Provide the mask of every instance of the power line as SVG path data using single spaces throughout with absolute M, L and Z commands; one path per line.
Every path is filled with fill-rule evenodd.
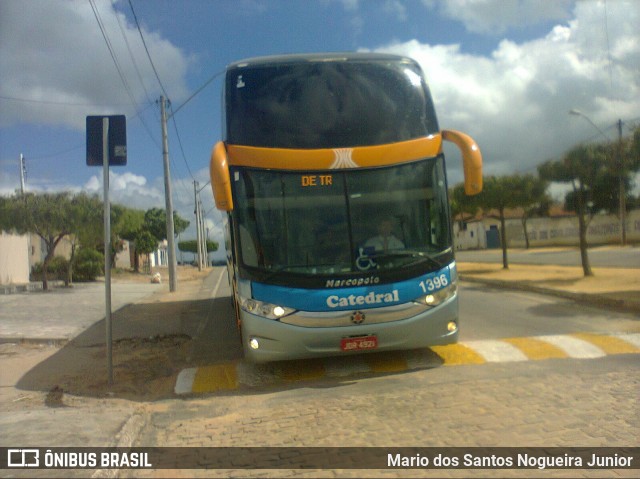
M 126 91 L 131 101 L 131 103 L 134 107 L 135 111 L 141 110 L 137 103 L 116 56 L 115 51 L 111 43 L 97 8 L 95 4 L 95 0 L 89 0 L 91 6 L 100 29 L 113 61 L 116 68 Z M 142 116 L 138 115 L 138 116 L 143 126 L 154 143 L 159 146 L 149 127 L 145 122 Z
M 4 100 L 20 102 L 29 103 L 46 104 L 66 106 L 76 106 L 80 107 L 97 106 L 107 107 L 112 106 L 120 106 L 129 105 L 129 103 L 125 104 L 106 104 L 84 103 L 66 102 L 60 101 L 44 100 L 40 100 L 0 95 L 0 99 Z
M 199 88 L 185 101 L 176 109 L 172 112 L 171 116 L 175 115 L 180 109 L 181 109 L 192 99 L 199 93 L 207 86 L 216 78 L 226 72 L 223 70 L 221 71 L 216 73 L 210 78 Z
M 121 33 L 124 40 L 132 62 L 138 78 L 143 89 L 148 102 L 152 103 L 148 92 L 144 83 L 143 79 L 132 51 L 125 32 L 119 17 L 115 8 L 113 5 L 113 0 L 111 0 L 112 10 L 113 13 L 116 18 Z
M 173 115 L 171 115 L 172 122 L 173 122 L 176 135 L 181 153 L 186 166 L 190 176 L 191 176 L 192 180 L 195 180 L 194 176 L 191 170 L 187 161 L 186 157 L 182 143 L 178 130 L 177 124 Z
M 134 106 L 136 106 L 136 110 L 138 109 L 134 98 L 130 88 L 121 68 L 112 45 L 107 34 L 103 23 L 97 8 L 95 4 L 95 0 L 89 0 L 92 9 L 97 22 L 114 64 L 123 84 L 124 87 Z
M 136 14 L 131 0 L 128 0 L 129 5 L 133 15 L 137 29 L 141 38 L 142 42 L 148 58 L 160 87 L 166 98 L 170 98 L 166 91 L 161 81 L 158 73 L 154 64 L 152 60 L 143 34 Z

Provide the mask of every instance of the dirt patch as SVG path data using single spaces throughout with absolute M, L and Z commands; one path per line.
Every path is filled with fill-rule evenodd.
M 589 277 L 585 277 L 581 267 L 568 267 L 548 265 L 535 265 L 537 266 L 515 264 L 511 265 L 508 270 L 503 269 L 501 264 L 471 263 L 457 263 L 458 272 L 463 275 L 481 276 L 490 279 L 536 283 L 540 285 L 549 284 L 549 285 L 570 284 L 573 291 L 588 293 L 596 293 L 620 291 L 640 291 L 640 275 L 636 269 L 614 268 L 592 268 L 594 275 Z
M 176 377 L 180 370 L 188 365 L 191 351 L 191 338 L 184 335 L 168 335 L 148 338 L 136 338 L 114 341 L 112 349 L 113 383 L 108 384 L 106 347 L 104 345 L 89 347 L 80 347 L 69 344 L 39 364 L 22 377 L 16 386 L 25 398 L 32 396 L 26 391 L 45 393 L 45 404 L 51 407 L 62 407 L 73 402 L 72 397 L 119 398 L 137 401 L 152 401 L 172 397 Z
M 169 293 L 168 286 L 136 303 L 129 304 L 112 314 L 112 358 L 113 384 L 108 384 L 107 359 L 107 349 L 105 343 L 105 320 L 98 321 L 71 341 L 38 363 L 24 369 L 27 373 L 15 380 L 16 388 L 22 391 L 35 391 L 46 394 L 62 389 L 64 398 L 84 396 L 98 398 L 119 398 L 137 401 L 154 401 L 174 396 L 175 379 L 182 369 L 198 365 L 194 361 L 194 340 L 210 318 L 213 310 L 221 310 L 215 299 L 211 297 L 212 283 L 217 276 L 206 277 L 212 273 L 211 269 L 200 272 L 195 268 L 181 268 L 177 292 Z
M 191 346 L 189 337 L 185 335 L 169 335 L 147 338 L 134 338 L 115 341 L 113 345 L 113 384 L 109 385 L 107 381 L 106 365 L 100 368 L 105 374 L 101 374 L 94 370 L 85 370 L 80 373 L 66 378 L 61 387 L 72 394 L 97 397 L 112 396 L 133 400 L 152 401 L 172 396 L 176 376 L 183 367 L 188 364 Z M 106 363 L 106 351 L 103 346 L 91 352 L 94 364 Z

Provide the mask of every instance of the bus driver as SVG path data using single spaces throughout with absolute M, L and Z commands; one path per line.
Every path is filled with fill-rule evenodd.
M 384 217 L 378 225 L 378 235 L 371 238 L 364 244 L 365 251 L 369 248 L 373 248 L 377 252 L 383 252 L 385 253 L 392 250 L 400 250 L 405 248 L 404 243 L 395 236 L 392 231 L 393 229 L 393 219 L 390 217 Z

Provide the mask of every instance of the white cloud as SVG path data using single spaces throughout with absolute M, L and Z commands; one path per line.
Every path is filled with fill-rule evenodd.
M 558 25 L 542 38 L 520 44 L 504 39 L 488 57 L 464 54 L 458 45 L 429 45 L 413 41 L 389 45 L 378 50 L 407 55 L 416 59 L 422 65 L 431 87 L 441 127 L 463 130 L 473 136 L 483 150 L 486 174 L 499 174 L 515 172 L 535 172 L 535 166 L 546 159 L 559 156 L 573 144 L 593 137 L 597 139 L 598 132 L 584 119 L 568 115 L 568 111 L 575 108 L 583 112 L 605 131 L 619 119 L 635 119 L 640 111 L 640 78 L 637 73 L 640 62 L 640 43 L 636 27 L 640 22 L 640 10 L 637 3 L 620 1 L 608 4 L 608 32 L 604 30 L 604 7 L 598 2 L 577 2 L 573 18 L 568 24 Z M 459 163 L 450 161 L 453 183 L 461 180 Z M 609 38 L 611 65 L 607 46 L 607 33 Z M 609 129 L 611 139 L 615 138 L 615 130 Z
M 132 113 L 134 108 L 108 50 L 89 2 L 44 0 L 36 2 L 25 2 L 21 0 L 3 0 L 0 4 L 0 69 L 2 73 L 1 96 L 36 101 L 32 102 L 4 101 L 0 115 L 0 127 L 21 123 L 34 123 L 64 125 L 79 129 L 84 129 L 86 115 L 95 114 Z M 114 10 L 109 0 L 95 0 L 97 10 L 132 95 L 139 106 L 147 103 L 147 93 L 153 102 L 160 94 L 160 89 L 136 27 L 127 22 L 125 15 Z M 183 52 L 158 34 L 143 28 L 143 33 L 151 56 L 167 91 L 174 101 L 187 97 L 185 77 L 191 59 Z M 137 72 L 125 41 L 125 37 L 135 60 Z
M 521 27 L 536 24 L 543 21 L 556 21 L 568 19 L 573 0 L 555 0 L 551 1 L 529 0 L 449 0 L 437 2 L 433 0 L 423 0 L 424 4 L 430 8 L 437 8 L 441 14 L 463 23 L 468 31 L 485 34 L 501 34 L 513 27 Z
M 109 175 L 109 195 L 111 203 L 124 205 L 131 208 L 145 210 L 156 207 L 165 208 L 164 178 L 157 178 L 149 182 L 146 177 L 128 172 L 120 173 L 111 169 Z M 193 183 L 191 179 L 172 179 L 172 197 L 173 209 L 177 211 L 180 216 L 190 222 L 189 228 L 180 237 L 184 239 L 196 239 Z M 207 185 L 209 173 L 207 169 L 202 169 L 194 173 L 201 189 L 200 197 L 204 214 L 206 212 L 205 227 L 209 229 L 209 239 L 217 241 L 222 249 L 224 242 L 224 233 L 222 229 L 222 213 L 215 209 L 211 192 L 211 187 Z M 89 179 L 82 188 L 75 188 L 102 197 L 103 193 L 103 185 L 102 172 Z
M 403 22 L 407 20 L 407 14 L 405 5 L 399 0 L 386 0 L 383 6 L 383 11 L 395 17 L 399 21 Z

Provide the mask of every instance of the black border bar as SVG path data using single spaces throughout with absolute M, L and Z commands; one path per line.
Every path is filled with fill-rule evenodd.
M 461 469 L 640 469 L 640 447 L 394 447 L 173 447 L 101 448 L 17 447 L 0 447 L 0 469 L 179 469 Z

